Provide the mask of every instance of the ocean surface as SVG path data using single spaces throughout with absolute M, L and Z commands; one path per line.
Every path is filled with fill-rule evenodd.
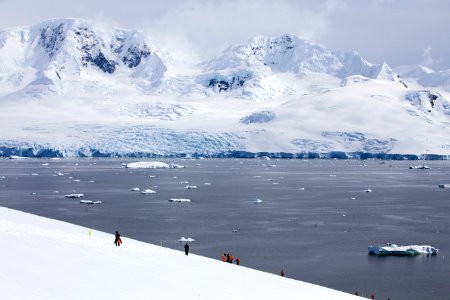
M 190 246 L 190 252 L 219 260 L 225 252 L 241 259 L 241 265 L 277 274 L 283 269 L 285 276 L 370 298 L 371 293 L 378 299 L 413 300 L 450 299 L 450 189 L 437 188 L 440 183 L 450 183 L 450 161 L 427 161 L 430 170 L 410 170 L 408 166 L 421 164 L 417 161 L 299 160 L 213 159 L 195 160 L 159 160 L 185 165 L 185 169 L 127 169 L 121 164 L 138 160 L 122 159 L 40 159 L 10 160 L 2 159 L 0 163 L 0 205 L 7 207 L 112 233 L 118 230 L 123 236 L 123 248 L 126 244 L 127 237 L 183 251 L 183 244 L 177 241 L 182 236 L 196 239 Z M 398 257 L 377 257 L 366 254 L 368 245 L 382 245 L 388 242 L 402 244 L 425 244 L 439 248 L 439 254 L 434 256 Z M 79 199 L 64 198 L 69 193 L 85 193 L 83 200 L 103 201 L 98 205 L 79 204 Z M 155 194 L 143 194 L 129 190 L 134 187 L 156 190 Z M 191 203 L 170 203 L 169 198 L 188 198 Z M 197 189 L 186 189 L 186 185 L 196 185 Z

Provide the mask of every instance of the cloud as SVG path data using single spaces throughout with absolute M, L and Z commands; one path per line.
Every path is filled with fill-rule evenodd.
M 296 4 L 296 1 L 288 0 L 275 1 L 257 0 L 248 0 L 244 1 L 234 0 L 198 1 L 186 1 L 170 7 L 166 13 L 159 18 L 150 22 L 146 25 L 157 44 L 162 46 L 171 52 L 177 51 L 182 56 L 191 53 L 197 53 L 199 58 L 211 57 L 217 55 L 228 46 L 240 43 L 244 43 L 253 36 L 260 35 L 274 36 L 291 33 L 313 40 L 318 40 L 323 33 L 330 29 L 328 15 L 340 7 L 343 2 L 338 0 L 328 0 L 319 6 L 315 5 L 306 6 Z
M 426 66 L 431 67 L 440 63 L 443 60 L 440 58 L 434 58 L 431 52 L 433 48 L 429 47 L 425 47 L 427 48 L 423 49 L 423 52 L 421 56 L 421 63 Z

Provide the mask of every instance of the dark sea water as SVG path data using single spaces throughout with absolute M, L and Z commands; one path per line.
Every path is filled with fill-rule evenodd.
M 426 161 L 431 170 L 409 170 L 409 166 L 419 162 L 395 161 L 278 160 L 174 160 L 166 161 L 186 165 L 186 169 L 126 169 L 121 164 L 131 160 L 111 159 L 79 159 L 75 160 L 0 160 L 0 191 L 0 205 L 112 233 L 117 229 L 122 234 L 125 248 L 127 237 L 165 246 L 182 251 L 183 245 L 176 241 L 182 236 L 196 238 L 190 249 L 192 253 L 219 259 L 222 253 L 229 252 L 240 257 L 242 265 L 277 274 L 284 268 L 286 276 L 351 293 L 358 292 L 366 297 L 374 293 L 377 299 L 405 300 L 424 299 L 450 299 L 450 189 L 437 188 L 439 183 L 450 183 L 450 161 Z M 397 257 L 377 257 L 367 255 L 367 246 L 383 244 L 387 242 L 402 244 L 427 244 L 441 249 L 437 256 Z M 102 200 L 102 205 L 79 205 L 79 199 L 68 199 L 63 196 L 72 192 L 85 194 L 84 200 Z M 134 187 L 154 189 L 157 193 L 145 195 L 129 191 Z M 168 198 L 190 198 L 192 203 L 169 203 Z M 185 185 L 197 185 L 197 190 L 186 190 Z M 257 204 L 252 202 L 258 198 L 264 202 Z M 64 176 L 55 176 L 55 172 L 63 172 Z M 69 177 L 81 180 L 73 183 Z M 369 187 L 373 192 L 364 192 Z

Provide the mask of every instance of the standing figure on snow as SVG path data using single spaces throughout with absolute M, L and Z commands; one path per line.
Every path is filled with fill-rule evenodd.
M 282 278 L 283 277 L 284 277 L 285 274 L 283 269 L 282 269 L 280 274 Z
M 115 238 L 114 243 L 116 246 L 120 246 L 122 243 L 122 239 L 121 241 L 120 235 L 118 231 L 116 231 L 115 234 Z
M 188 255 L 189 249 L 189 245 L 186 243 L 184 247 L 185 251 L 185 255 Z

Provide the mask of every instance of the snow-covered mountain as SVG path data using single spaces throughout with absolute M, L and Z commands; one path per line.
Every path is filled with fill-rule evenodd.
M 206 73 L 201 78 L 205 86 L 211 87 L 217 92 L 237 90 L 243 90 L 240 94 L 250 96 L 255 92 L 255 88 L 269 90 L 266 94 L 269 98 L 286 95 L 292 92 L 287 86 L 273 79 L 269 83 L 267 79 L 273 77 L 278 73 L 291 73 L 303 78 L 312 73 L 321 73 L 344 79 L 349 76 L 357 75 L 372 79 L 386 80 L 405 85 L 386 63 L 378 64 L 372 64 L 368 62 L 356 51 L 343 53 L 330 51 L 321 45 L 295 36 L 291 34 L 278 37 L 267 37 L 259 36 L 252 39 L 246 44 L 231 47 L 225 50 L 220 57 L 202 64 Z
M 115 29 L 106 31 L 89 22 L 78 19 L 54 19 L 32 26 L 0 32 L 0 82 L 4 90 L 35 96 L 39 96 L 55 94 L 61 95 L 81 91 L 87 93 L 115 93 L 119 87 L 136 85 L 146 89 L 156 84 L 164 74 L 166 68 L 159 57 L 154 52 L 154 47 L 140 32 L 127 30 Z
M 439 87 L 443 88 L 447 91 L 450 91 L 450 69 L 446 70 L 435 71 L 427 67 L 419 65 L 413 65 L 411 66 L 401 66 L 396 68 L 400 75 L 403 77 L 416 82 L 422 86 L 427 87 Z
M 14 154 L 33 156 L 172 155 L 227 155 L 233 153 L 250 157 L 255 152 L 285 153 L 287 157 L 308 155 L 315 157 L 324 153 L 355 153 L 450 154 L 449 75 L 447 71 L 435 71 L 422 67 L 399 67 L 400 78 L 386 63 L 377 64 L 369 63 L 356 51 L 344 52 L 332 51 L 319 44 L 291 35 L 251 38 L 248 43 L 229 47 L 215 58 L 196 64 L 179 66 L 160 57 L 157 47 L 141 32 L 121 29 L 108 29 L 80 19 L 54 19 L 27 27 L 0 31 L 0 152 L 3 156 Z

